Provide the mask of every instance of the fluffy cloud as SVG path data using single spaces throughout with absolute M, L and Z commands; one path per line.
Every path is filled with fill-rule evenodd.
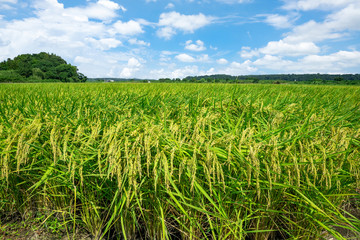
M 139 40 L 135 38 L 132 38 L 128 40 L 129 43 L 133 45 L 148 46 L 150 46 L 150 43 L 146 42 L 142 40 Z
M 139 60 L 133 57 L 131 57 L 128 61 L 127 66 L 123 68 L 120 74 L 120 77 L 128 78 L 133 76 L 134 74 L 140 70 L 140 68 L 142 65 L 139 61 Z
M 345 36 L 349 36 L 349 31 L 360 31 L 360 1 L 356 0 L 320 0 L 316 1 L 310 0 L 282 0 L 286 3 L 282 6 L 286 9 L 295 10 L 330 10 L 333 12 L 326 16 L 324 21 L 318 22 L 311 20 L 293 28 L 291 32 L 287 33 L 285 38 L 283 40 L 284 43 L 288 43 L 297 44 L 306 42 L 308 43 L 312 42 L 315 43 L 335 39 L 340 39 Z M 314 50 L 317 49 L 313 46 L 308 45 L 308 47 Z
M 138 59 L 137 59 L 133 57 L 129 59 L 128 62 L 128 66 L 131 67 L 140 67 L 141 65 Z
M 347 31 L 351 30 L 360 31 L 360 24 L 358 24 L 360 21 L 360 3 L 356 5 L 352 4 L 336 12 L 331 14 L 326 17 L 325 21 L 319 23 L 312 20 L 305 23 L 294 28 L 292 32 L 288 33 L 286 38 L 283 40 L 293 42 L 308 41 L 319 42 L 330 39 L 335 39 L 340 38 L 349 33 Z
M 360 62 L 360 51 L 340 51 L 327 55 L 309 55 L 297 60 L 292 61 L 284 59 L 278 56 L 266 55 L 264 57 L 260 58 L 253 62 L 253 65 L 265 69 L 273 70 L 278 72 L 299 73 L 316 73 L 320 72 L 325 73 L 345 73 L 348 71 L 345 69 L 350 69 L 354 67 L 359 66 Z
M 321 56 L 317 55 L 311 55 L 307 56 L 300 60 L 300 66 L 304 66 L 309 72 L 316 72 L 320 71 L 327 72 L 346 72 L 345 68 L 346 69 L 359 66 L 360 64 L 360 51 L 338 51 L 338 52 L 328 55 Z
M 160 37 L 166 39 L 171 39 L 172 36 L 176 34 L 176 31 L 171 27 L 162 27 L 164 28 L 160 28 L 157 32 L 158 37 Z
M 184 68 L 180 68 L 175 70 L 170 73 L 170 77 L 173 78 L 182 78 L 188 76 L 194 75 L 198 75 L 199 73 L 199 71 L 198 66 L 194 65 L 192 66 L 185 66 Z
M 94 61 L 90 58 L 88 58 L 80 56 L 76 56 L 74 60 L 75 63 L 82 64 L 88 64 L 92 62 Z
M 188 62 L 186 63 L 193 62 L 198 62 L 205 63 L 210 61 L 208 54 L 202 54 L 198 56 L 196 56 L 196 58 L 187 54 L 182 53 L 175 56 L 176 59 L 182 62 Z
M 97 40 L 98 39 L 92 38 L 88 38 L 84 39 L 86 40 L 90 43 L 91 43 L 93 47 L 102 50 L 108 50 L 112 48 L 115 48 L 123 44 L 122 43 L 122 42 L 116 39 L 112 38 L 105 38 Z
M 98 5 L 103 6 L 106 8 L 111 9 L 117 10 L 120 9 L 124 11 L 126 11 L 126 9 L 124 7 L 120 5 L 115 2 L 107 0 L 99 0 L 98 3 Z
M 194 62 L 197 60 L 191 56 L 187 54 L 182 53 L 184 54 L 180 54 L 174 57 L 176 58 L 176 59 L 182 62 Z
M 242 58 L 252 58 L 256 56 L 265 55 L 270 55 L 289 56 L 293 57 L 298 56 L 302 56 L 310 54 L 316 54 L 320 52 L 320 48 L 312 42 L 290 42 L 283 40 L 277 41 L 270 41 L 265 47 L 258 49 L 252 49 L 248 47 L 243 47 L 240 53 Z
M 257 71 L 257 68 L 253 66 L 252 67 L 252 62 L 248 60 L 245 61 L 241 63 L 235 61 L 230 64 L 230 66 L 223 70 L 222 71 L 223 73 L 231 75 L 246 75 L 251 74 Z
M 210 60 L 209 56 L 207 55 L 209 54 L 203 54 L 199 56 L 197 60 L 197 61 L 203 63 L 211 61 Z
M 192 51 L 202 51 L 206 50 L 206 47 L 204 46 L 204 42 L 200 41 L 202 40 L 198 40 L 194 43 L 193 44 L 192 40 L 189 40 L 187 41 L 186 42 L 185 49 Z
M 105 20 L 109 20 L 119 15 L 117 13 L 118 10 L 127 11 L 124 7 L 112 1 L 106 0 L 99 0 L 96 2 L 90 3 L 85 7 L 80 7 L 64 8 L 64 5 L 57 2 L 57 0 L 36 0 L 35 3 L 35 8 L 43 11 L 38 12 L 38 16 L 39 15 L 43 17 L 49 16 L 47 17 L 53 17 L 57 16 L 68 17 L 86 20 L 91 19 Z M 54 13 L 61 14 L 59 15 L 54 15 Z M 53 15 L 49 14 L 53 13 Z
M 355 30 L 359 31 L 360 29 L 360 1 L 357 1 L 357 4 L 351 4 L 339 11 L 328 16 L 325 22 L 330 25 L 332 29 L 339 30 Z
M 241 3 L 239 4 L 243 3 L 247 3 L 253 1 L 251 0 L 216 0 L 216 1 L 227 4 L 232 4 Z
M 305 23 L 294 28 L 290 33 L 286 34 L 287 36 L 284 40 L 288 42 L 300 42 L 304 41 L 319 42 L 330 39 L 334 39 L 339 38 L 343 36 L 344 35 L 340 32 L 333 31 L 331 27 L 332 24 L 326 23 L 319 23 L 312 20 L 310 21 Z
M 278 40 L 280 41 L 272 41 L 268 43 L 266 47 L 260 49 L 259 52 L 263 54 L 271 55 L 294 56 L 299 56 L 303 55 L 314 54 L 320 52 L 320 48 L 315 45 L 315 44 L 311 42 L 289 43 L 282 40 Z
M 167 71 L 163 69 L 158 70 L 154 70 L 150 72 L 150 75 L 160 76 L 162 77 L 179 78 L 183 78 L 188 76 L 203 75 L 208 75 L 216 73 L 213 67 L 207 70 L 198 69 L 200 68 L 196 65 L 189 65 L 179 68 L 177 68 L 170 70 Z
M 111 76 L 125 76 L 129 73 L 134 74 L 139 70 L 139 61 L 131 60 L 133 58 L 138 59 L 134 51 L 122 52 L 118 51 L 112 53 L 107 51 L 114 48 L 123 47 L 123 42 L 140 45 L 148 45 L 148 43 L 135 39 L 129 40 L 129 36 L 142 33 L 143 31 L 140 23 L 134 20 L 124 22 L 118 21 L 114 23 L 114 20 L 118 17 L 118 13 L 126 10 L 125 8 L 114 1 L 106 0 L 101 0 L 94 2 L 88 2 L 84 7 L 73 7 L 67 8 L 56 0 L 35 0 L 29 9 L 33 11 L 33 17 L 25 18 L 18 20 L 1 20 L 0 31 L 0 61 L 24 53 L 37 53 L 42 51 L 54 53 L 61 56 L 69 62 L 75 62 L 81 71 L 85 73 L 90 77 Z M 14 3 L 14 0 L 6 0 L 6 3 Z M 0 0 L 0 3 L 4 3 L 4 0 Z
M 241 48 L 240 56 L 243 58 L 245 58 L 249 59 L 254 57 L 255 56 L 259 56 L 260 53 L 259 52 L 256 48 L 256 50 L 251 49 L 251 47 L 250 47 L 245 46 Z
M 171 64 L 172 59 L 171 55 L 175 55 L 179 53 L 175 52 L 167 51 L 161 51 L 159 61 L 160 59 L 160 64 L 163 65 L 169 65 L 170 62 Z
M 128 65 L 129 59 L 136 56 L 132 55 L 128 53 L 119 52 L 115 53 L 109 52 L 102 52 L 95 50 L 88 49 L 88 53 L 84 54 L 81 50 L 73 54 L 77 54 L 74 60 L 80 71 L 87 74 L 90 77 L 125 77 L 121 73 L 125 67 L 132 69 Z M 133 74 L 137 73 L 138 68 L 131 72 Z M 125 69 L 124 73 L 127 71 Z
M 326 48 L 321 49 L 320 43 L 335 39 L 341 39 L 345 36 L 350 37 L 350 33 L 356 31 L 360 31 L 360 2 L 356 1 L 310 1 L 305 0 L 301 1 L 286 1 L 285 7 L 293 9 L 308 10 L 312 9 L 333 8 L 333 12 L 327 15 L 324 21 L 318 22 L 311 20 L 293 28 L 293 30 L 285 34 L 283 39 L 276 41 L 269 41 L 265 47 L 253 49 L 244 46 L 239 54 L 244 58 L 249 59 L 255 57 L 259 58 L 253 62 L 254 66 L 260 67 L 280 72 L 325 72 L 330 70 L 340 72 L 351 68 L 354 63 L 358 64 L 358 61 L 353 57 L 358 55 L 358 51 L 341 51 L 334 53 L 325 54 Z M 272 25 L 276 25 L 275 22 L 286 24 L 286 20 L 273 15 L 260 15 L 267 17 L 264 21 L 269 23 L 270 18 L 277 19 Z M 295 60 L 289 60 L 284 57 L 302 57 Z M 345 61 L 352 61 L 347 64 L 341 64 Z M 339 9 L 335 9 L 335 7 L 343 7 Z M 321 51 L 323 54 L 319 55 Z
M 197 15 L 185 15 L 175 12 L 172 12 L 168 13 L 162 13 L 160 16 L 159 25 L 162 26 L 167 26 L 187 32 L 192 33 L 196 30 L 209 24 L 210 24 L 213 18 L 211 17 L 206 16 L 201 13 Z
M 216 62 L 219 64 L 224 65 L 228 63 L 228 61 L 224 58 L 220 58 L 222 59 L 218 59 Z
M 134 71 L 130 68 L 126 67 L 124 67 L 120 74 L 120 77 L 122 77 L 126 78 L 131 77 Z
M 13 9 L 13 6 L 11 6 L 17 3 L 17 0 L 0 0 L 0 9 L 3 10 L 8 10 Z
M 317 1 L 311 0 L 282 0 L 286 3 L 285 4 L 283 8 L 287 9 L 296 10 L 305 10 L 303 11 L 318 9 L 322 10 L 337 9 L 343 7 L 352 3 L 359 3 L 359 1 L 357 0 L 315 0 Z
M 197 15 L 184 15 L 174 11 L 167 13 L 161 13 L 158 25 L 161 27 L 157 32 L 158 36 L 166 39 L 170 39 L 175 33 L 176 35 L 176 30 L 179 30 L 185 33 L 192 33 L 196 30 L 210 24 L 214 19 L 213 17 L 207 16 L 201 13 Z
M 262 69 L 267 69 L 274 70 L 280 72 L 288 72 L 289 68 L 292 68 L 296 63 L 292 61 L 288 60 L 285 60 L 278 56 L 266 55 L 261 58 L 260 58 L 253 62 L 253 66 L 254 65 L 258 67 L 262 67 Z
M 124 35 L 134 35 L 138 34 L 143 33 L 140 23 L 137 22 L 133 20 L 131 20 L 127 22 L 118 21 L 113 25 L 114 29 L 114 33 L 116 33 Z
M 199 70 L 198 66 L 194 65 L 190 66 L 186 66 L 181 68 L 177 68 L 169 70 L 169 69 L 166 70 L 163 68 L 155 70 L 151 70 L 148 77 L 157 79 L 160 78 L 173 78 L 171 79 L 178 78 L 183 78 L 187 76 L 201 75 L 201 74 L 205 72 Z

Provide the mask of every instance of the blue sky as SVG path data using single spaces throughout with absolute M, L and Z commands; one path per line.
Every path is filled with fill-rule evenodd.
M 72 64 L 77 66 L 81 72 L 90 77 L 159 78 L 182 78 L 190 75 L 221 74 L 241 75 L 279 73 L 360 73 L 360 0 L 354 0 L 175 0 L 171 1 L 155 0 L 27 0 L 0 0 L 0 61 L 25 53 L 36 53 L 44 51 L 57 54 Z

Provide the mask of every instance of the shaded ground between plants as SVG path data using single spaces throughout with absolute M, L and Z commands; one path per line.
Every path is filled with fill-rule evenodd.
M 73 236 L 72 231 L 67 231 L 55 218 L 47 220 L 45 223 L 41 221 L 44 216 L 40 217 L 23 218 L 20 214 L 11 214 L 1 214 L 0 223 L 0 240 L 66 240 L 70 239 L 89 240 L 93 240 L 92 236 L 84 230 L 77 230 Z
M 67 230 L 60 224 L 52 219 L 46 224 L 39 222 L 40 218 L 33 218 L 22 220 L 21 214 L 3 214 L 0 219 L 0 240 L 68 240 L 72 239 L 81 240 L 96 240 L 93 236 L 84 229 L 77 229 L 74 235 L 71 228 Z M 342 237 L 348 240 L 360 240 L 360 233 L 354 233 L 344 228 L 334 227 L 334 229 L 340 233 Z M 359 219 L 360 219 L 360 210 L 352 201 L 344 205 L 344 209 L 349 213 Z M 324 230 L 323 234 L 324 240 L 335 240 L 336 238 Z M 115 235 L 107 239 L 122 239 L 120 235 Z

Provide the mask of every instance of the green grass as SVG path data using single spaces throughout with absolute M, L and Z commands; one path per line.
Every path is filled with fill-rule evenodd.
M 343 228 L 355 234 L 360 231 L 360 220 L 350 211 L 345 211 L 345 205 L 353 204 L 352 209 L 358 208 L 360 183 L 360 87 L 337 86 L 170 84 L 18 84 L 0 86 L 0 210 L 2 214 L 18 212 L 23 215 L 30 212 L 58 219 L 75 239 L 75 229 L 84 228 L 97 238 L 106 238 L 114 234 L 125 239 L 145 238 L 156 239 L 320 239 L 328 233 L 339 239 L 345 239 L 340 233 Z

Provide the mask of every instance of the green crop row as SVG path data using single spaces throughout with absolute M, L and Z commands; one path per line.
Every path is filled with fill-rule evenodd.
M 336 86 L 183 84 L 17 84 L 0 86 L 0 210 L 2 214 L 14 212 L 38 212 L 57 217 L 76 240 L 76 228 L 86 228 L 97 240 L 114 235 L 124 239 L 321 239 L 331 234 L 335 239 L 346 239 L 341 233 L 343 229 L 356 235 L 360 230 L 360 221 L 354 212 L 358 210 L 360 182 L 360 88 Z

